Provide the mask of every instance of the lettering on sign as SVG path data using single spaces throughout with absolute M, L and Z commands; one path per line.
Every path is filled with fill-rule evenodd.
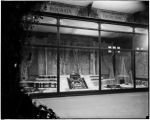
M 84 7 L 75 6 L 71 6 L 56 4 L 47 4 L 47 7 L 46 12 L 56 13 L 61 14 L 65 14 L 69 15 L 78 16 L 81 11 L 82 11 L 83 13 L 86 13 L 87 11 L 87 9 L 84 10 L 84 12 L 83 12 L 83 8 Z M 101 18 L 99 19 L 111 20 L 118 21 L 127 22 L 128 15 L 124 13 L 120 13 L 116 12 L 108 11 L 98 9 L 92 8 L 91 16 Z M 84 16 L 83 14 L 82 16 Z
M 118 21 L 127 22 L 127 15 L 126 14 L 122 14 L 116 13 L 108 12 L 97 10 L 98 18 L 102 19 L 111 20 Z
M 46 12 L 50 12 L 55 13 L 64 14 L 77 16 L 79 9 L 77 8 L 66 7 L 62 7 L 57 5 L 48 5 L 47 8 Z

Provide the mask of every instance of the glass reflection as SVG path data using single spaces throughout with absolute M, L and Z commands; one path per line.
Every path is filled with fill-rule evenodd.
M 98 45 L 99 41 L 98 43 L 98 31 L 90 30 L 77 29 L 73 28 L 69 28 L 61 27 L 60 30 L 61 35 L 61 39 L 60 43 L 61 45 L 74 46 L 78 46 L 93 47 L 98 47 L 99 43 Z
M 143 34 L 138 35 L 140 34 L 135 34 L 133 38 L 133 46 L 135 50 L 148 50 L 148 35 L 146 34 L 141 35 Z
M 132 32 L 133 30 L 133 28 L 128 26 L 117 25 L 109 24 L 101 24 L 101 29 L 104 30 L 118 31 L 127 32 Z
M 148 34 L 148 29 L 142 28 L 135 28 L 135 33 L 139 33 Z
M 65 34 L 73 34 L 78 35 L 91 36 L 98 36 L 98 31 L 92 30 L 76 29 L 74 28 L 69 28 L 61 27 L 60 29 L 60 33 Z
M 78 27 L 89 28 L 98 29 L 98 24 L 93 22 L 89 22 L 76 20 L 62 19 L 60 21 L 61 26 L 62 25 L 71 26 Z

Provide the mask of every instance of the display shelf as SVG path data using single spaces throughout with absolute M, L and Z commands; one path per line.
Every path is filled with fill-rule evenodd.
M 20 85 L 24 87 L 24 90 L 22 90 L 28 93 L 28 94 L 39 93 L 44 93 L 53 92 L 57 92 L 57 77 L 55 76 L 45 75 L 41 75 L 37 77 L 33 80 L 34 79 L 30 80 L 30 79 L 25 81 L 24 79 L 24 81 L 20 81 Z
M 67 78 L 69 78 L 69 75 L 61 75 L 60 78 L 60 91 L 62 92 L 77 91 L 83 91 L 94 90 L 98 90 L 99 87 L 94 85 L 92 79 L 91 81 L 90 75 L 81 75 L 81 78 L 84 78 L 84 80 L 87 86 L 87 88 L 74 89 L 70 89 L 69 86 Z

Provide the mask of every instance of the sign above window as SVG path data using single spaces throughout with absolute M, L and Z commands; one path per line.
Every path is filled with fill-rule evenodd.
M 115 12 L 113 11 L 103 10 L 95 8 L 90 8 L 90 9 L 86 7 L 83 7 L 75 5 L 62 4 L 57 2 L 49 2 L 51 3 L 47 3 L 46 7 L 47 5 L 47 7 L 45 11 L 46 12 L 54 13 L 63 14 L 75 16 L 84 16 L 85 13 L 86 15 L 86 17 L 91 17 L 103 19 L 108 20 L 119 21 L 123 22 L 127 22 L 128 20 L 128 14 L 124 13 Z M 80 13 L 82 10 L 82 14 Z
M 54 5 L 56 4 L 49 4 L 51 3 L 47 4 L 47 8 L 45 12 L 49 12 L 61 14 L 64 14 L 77 16 L 79 8 L 78 10 L 78 7 L 64 6 L 63 4 L 63 6 L 58 4 Z

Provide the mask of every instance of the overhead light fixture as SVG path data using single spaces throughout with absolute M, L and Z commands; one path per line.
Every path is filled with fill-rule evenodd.
M 116 49 L 116 46 L 113 46 L 113 49 Z
M 111 49 L 113 47 L 109 46 L 108 45 L 108 49 Z
M 108 50 L 108 53 L 112 53 L 112 51 L 110 50 Z
M 118 47 L 117 45 L 117 49 L 120 49 L 119 45 Z

